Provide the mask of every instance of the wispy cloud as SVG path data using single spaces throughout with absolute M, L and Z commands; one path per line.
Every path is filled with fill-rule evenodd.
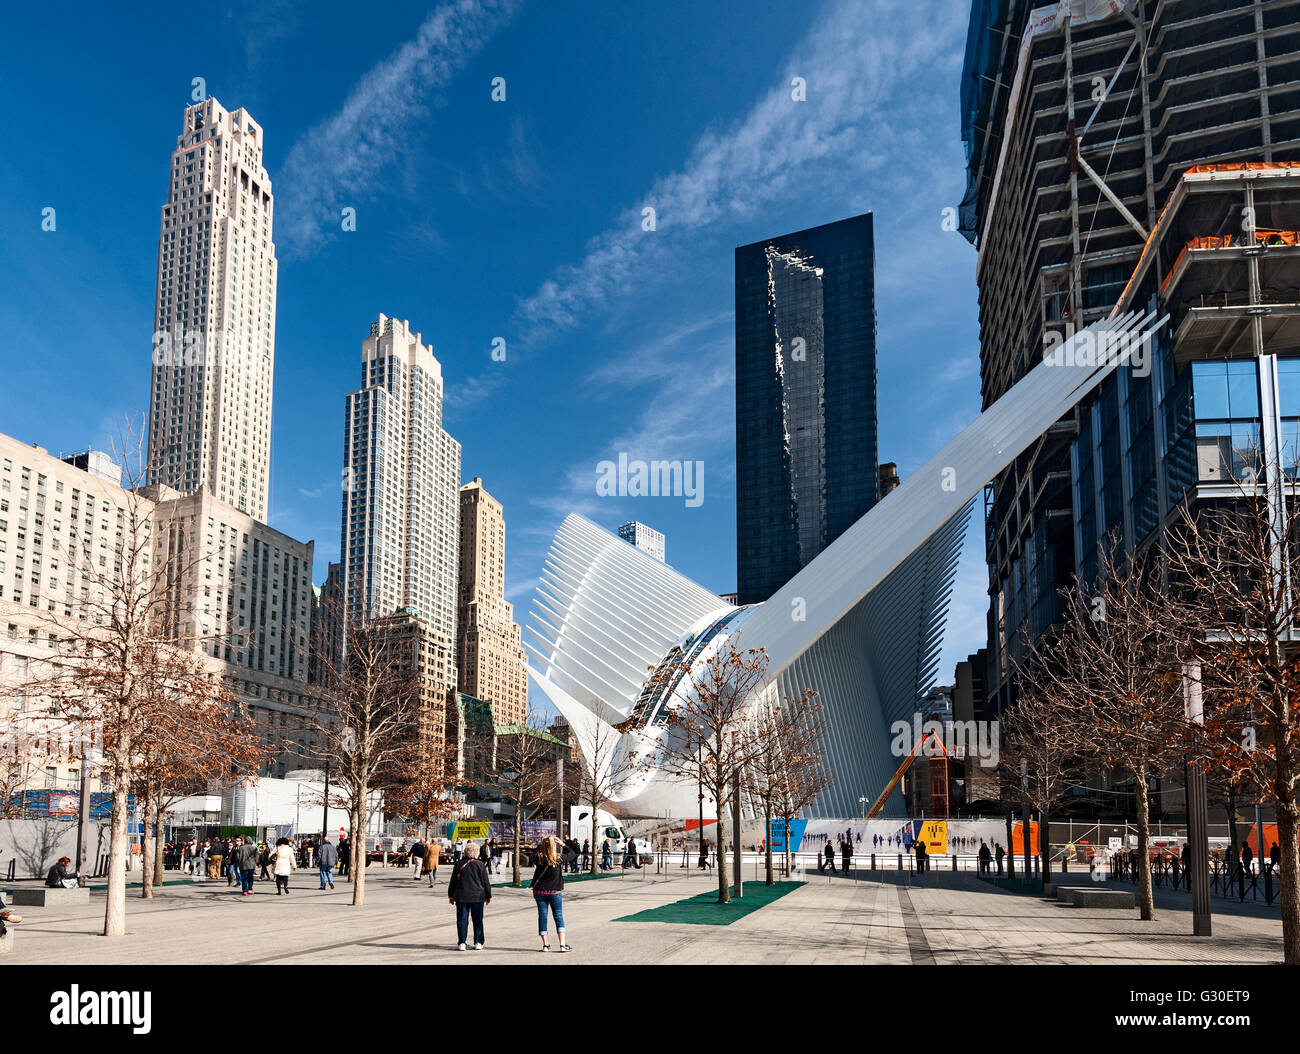
M 759 214 L 774 202 L 805 197 L 812 186 L 838 195 L 854 182 L 868 179 L 905 187 L 916 178 L 915 169 L 894 167 L 906 157 L 909 161 L 933 130 L 913 119 L 929 105 L 916 91 L 921 73 L 941 56 L 950 61 L 958 54 L 964 20 L 959 0 L 843 0 L 833 3 L 791 57 L 777 83 L 732 128 L 700 137 L 681 169 L 657 180 L 635 204 L 628 206 L 615 225 L 588 241 L 582 261 L 562 268 L 520 304 L 519 314 L 527 324 L 565 328 L 577 324 L 588 312 L 627 293 L 651 268 L 664 263 L 673 242 L 684 248 L 682 236 Z M 643 230 L 643 209 L 654 208 L 656 230 Z M 795 77 L 806 82 L 806 101 L 795 100 Z
M 423 114 L 429 92 L 445 84 L 479 52 L 488 39 L 510 19 L 522 0 L 457 0 L 437 7 L 420 26 L 417 35 L 367 72 L 352 90 L 339 111 L 301 136 L 290 150 L 278 182 L 277 230 L 285 257 L 306 256 L 320 248 L 339 225 L 340 209 L 363 202 L 402 155 L 410 122 Z

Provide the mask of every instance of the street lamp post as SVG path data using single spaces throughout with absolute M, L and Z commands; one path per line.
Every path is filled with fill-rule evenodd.
M 1189 862 L 1193 913 L 1193 936 L 1212 936 L 1212 923 L 1209 881 L 1208 830 L 1208 803 L 1205 768 L 1194 759 L 1187 764 L 1186 794 L 1187 798 Z M 1193 724 L 1203 724 L 1203 707 L 1200 664 L 1189 664 L 1183 666 L 1183 693 L 1186 719 Z

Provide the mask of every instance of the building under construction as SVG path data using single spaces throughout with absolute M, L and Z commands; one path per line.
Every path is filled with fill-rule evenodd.
M 1155 305 L 1173 315 L 1151 371 L 1120 370 L 1096 396 L 1062 420 L 986 489 L 986 535 L 990 588 L 988 692 L 993 715 L 1013 701 L 1010 663 L 1060 616 L 1062 586 L 1095 570 L 1099 541 L 1113 535 L 1130 549 L 1151 538 L 1182 500 L 1198 500 L 1242 466 L 1233 464 L 1253 436 L 1294 432 L 1300 401 L 1291 398 L 1289 356 L 1300 356 L 1298 310 L 1300 188 L 1300 0 L 1068 0 L 1036 8 L 1019 0 L 974 0 L 962 84 L 962 134 L 968 160 L 968 186 L 961 210 L 962 233 L 978 247 L 982 404 L 990 406 L 1063 336 L 1125 307 Z

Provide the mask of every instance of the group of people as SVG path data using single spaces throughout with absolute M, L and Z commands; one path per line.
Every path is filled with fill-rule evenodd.
M 996 860 L 997 876 L 1002 877 L 1004 873 L 1004 860 L 1006 856 L 1006 851 L 1000 843 L 995 843 L 995 850 L 990 850 L 987 842 L 981 839 L 978 853 L 979 873 L 991 873 L 991 867 L 994 860 Z
M 828 840 L 823 853 L 818 855 L 818 871 L 823 874 L 828 867 L 832 874 L 836 874 L 835 862 L 836 858 L 836 847 Z M 850 871 L 853 852 L 853 844 L 851 838 L 841 837 L 837 841 L 843 872 L 847 875 Z
M 457 949 L 464 952 L 470 946 L 471 926 L 474 950 L 482 950 L 485 945 L 484 913 L 492 898 L 491 876 L 488 869 L 491 853 L 487 844 L 480 845 L 476 851 L 473 841 L 465 841 L 453 865 L 448 887 L 448 901 L 456 909 Z M 558 940 L 558 952 L 568 952 L 572 949 L 567 942 L 563 912 L 564 873 L 581 854 L 581 848 L 575 850 L 572 838 L 566 843 L 553 836 L 545 836 L 538 845 L 531 887 L 538 914 L 539 935 L 542 953 L 551 951 L 547 926 L 553 917 Z

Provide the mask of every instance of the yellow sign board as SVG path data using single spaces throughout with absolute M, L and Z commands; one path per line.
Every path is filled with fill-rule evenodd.
M 927 854 L 948 855 L 948 837 L 947 822 L 940 820 L 923 821 L 919 837 L 925 845 Z
M 487 839 L 489 831 L 489 823 L 485 821 L 457 821 L 449 825 L 451 829 L 449 836 L 452 840 L 461 839 Z

